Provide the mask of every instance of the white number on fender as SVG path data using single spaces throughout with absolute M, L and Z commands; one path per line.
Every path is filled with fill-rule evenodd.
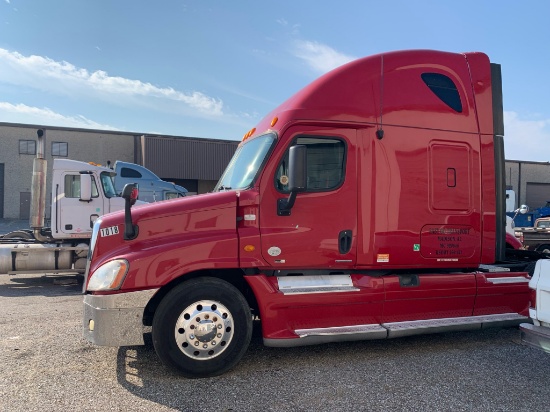
M 119 231 L 118 226 L 111 226 L 113 227 L 109 227 L 101 229 L 100 228 L 101 236 L 102 237 L 103 237 L 115 235 L 119 233 Z

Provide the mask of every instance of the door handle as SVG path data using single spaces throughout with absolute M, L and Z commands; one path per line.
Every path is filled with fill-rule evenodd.
M 352 231 L 350 230 L 344 230 L 339 233 L 339 253 L 342 254 L 346 254 L 351 250 L 352 240 Z

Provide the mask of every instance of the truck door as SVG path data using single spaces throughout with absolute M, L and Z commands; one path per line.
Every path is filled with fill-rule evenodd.
M 51 220 L 59 223 L 55 227 L 51 227 L 55 238 L 57 234 L 73 235 L 70 237 L 89 236 L 92 230 L 93 222 L 97 217 L 102 215 L 104 207 L 103 202 L 103 198 L 98 190 L 98 183 L 92 174 L 92 198 L 88 201 L 83 201 L 80 199 L 81 195 L 80 174 L 75 172 L 63 172 L 62 179 L 54 189 L 55 209 L 51 212 L 57 214 L 55 219 Z
M 272 157 L 273 158 L 262 177 L 260 187 L 261 193 L 260 224 L 262 257 L 274 267 L 282 269 L 299 268 L 353 268 L 356 259 L 357 217 L 357 193 L 356 130 L 349 129 L 302 127 L 295 126 L 284 132 L 288 143 L 285 147 L 279 147 Z M 304 145 L 307 149 L 307 190 L 298 194 L 289 215 L 279 215 L 277 205 L 278 199 L 288 198 L 288 160 L 289 148 L 293 145 Z

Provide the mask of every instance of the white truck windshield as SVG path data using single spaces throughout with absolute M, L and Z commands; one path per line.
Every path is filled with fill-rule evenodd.
M 111 174 L 107 172 L 101 172 L 100 176 L 103 189 L 104 193 L 107 198 L 115 197 L 117 196 L 112 179 Z
M 253 182 L 257 175 L 259 170 L 276 139 L 276 137 L 273 133 L 269 133 L 250 140 L 238 148 L 222 176 L 213 191 L 241 189 L 249 187 Z

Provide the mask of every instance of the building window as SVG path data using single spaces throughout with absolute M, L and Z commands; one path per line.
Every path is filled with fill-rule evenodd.
M 19 140 L 19 154 L 23 154 L 34 155 L 36 154 L 36 141 L 34 140 Z
M 52 148 L 51 152 L 52 156 L 68 157 L 68 143 L 64 142 L 52 142 Z

